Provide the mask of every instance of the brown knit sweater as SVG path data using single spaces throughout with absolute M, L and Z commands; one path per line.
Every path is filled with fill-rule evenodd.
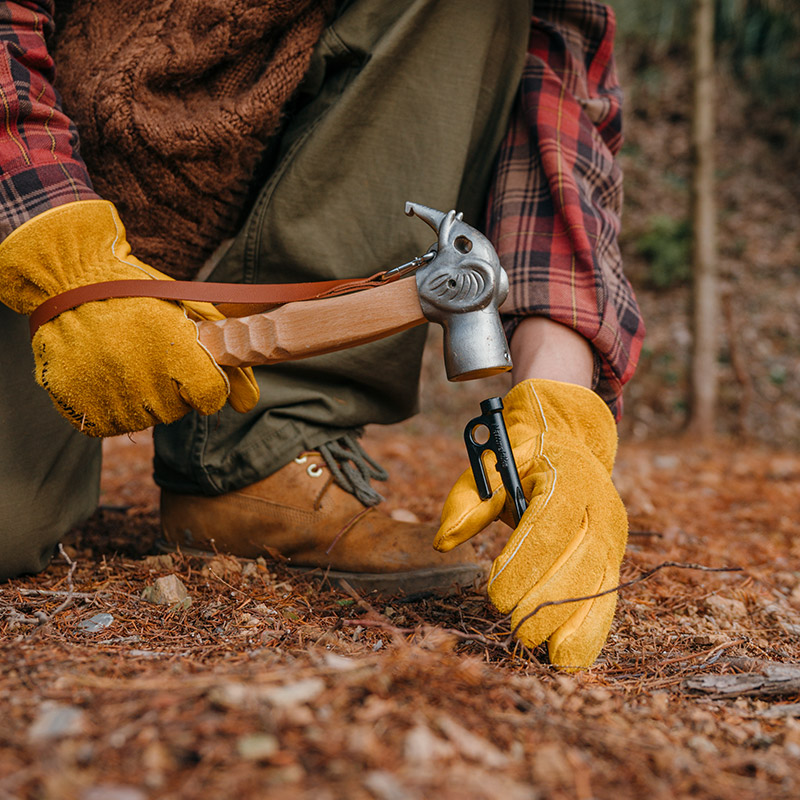
M 56 85 L 62 94 L 65 110 L 79 127 L 82 152 L 98 193 L 116 204 L 127 227 L 134 253 L 176 278 L 192 277 L 217 245 L 241 224 L 253 174 L 269 139 L 279 127 L 282 111 L 306 72 L 310 58 L 332 8 L 332 0 L 73 0 L 57 19 L 60 24 L 53 52 L 57 69 Z

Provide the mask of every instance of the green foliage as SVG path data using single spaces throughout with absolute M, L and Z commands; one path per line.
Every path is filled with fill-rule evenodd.
M 663 289 L 685 284 L 691 276 L 691 225 L 687 219 L 677 219 L 661 214 L 650 217 L 645 232 L 639 236 L 635 243 L 636 253 L 647 261 L 646 283 L 652 288 Z
M 781 386 L 786 382 L 788 375 L 786 367 L 781 364 L 773 364 L 769 371 L 769 378 L 772 383 L 777 386 Z
M 720 51 L 735 73 L 761 100 L 769 103 L 795 119 L 800 119 L 800 20 L 798 10 L 782 0 L 727 0 L 718 5 L 716 25 Z
M 776 110 L 795 120 L 800 119 L 800 5 L 797 0 L 716 0 L 715 35 L 719 62 L 729 68 L 748 89 L 755 100 L 769 104 Z M 618 24 L 618 43 L 632 54 L 637 64 L 637 75 L 643 75 L 647 69 L 670 51 L 688 49 L 692 28 L 692 0 L 607 0 L 616 13 Z
M 627 44 L 637 44 L 649 49 L 655 61 L 673 45 L 687 42 L 690 28 L 685 24 L 691 13 L 692 0 L 608 0 L 609 5 L 614 9 L 617 19 L 617 38 Z

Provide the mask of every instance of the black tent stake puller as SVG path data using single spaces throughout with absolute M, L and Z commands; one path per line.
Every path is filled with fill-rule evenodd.
M 485 471 L 482 457 L 485 452 L 490 451 L 496 455 L 496 468 L 509 497 L 512 501 L 512 510 L 516 526 L 527 506 L 502 413 L 503 405 L 501 397 L 492 397 L 481 402 L 480 407 L 483 414 L 469 421 L 464 431 L 464 437 L 468 455 L 479 494 L 482 500 L 490 499 L 492 492 Z M 482 444 L 475 439 L 475 431 L 484 426 L 489 432 L 488 440 Z

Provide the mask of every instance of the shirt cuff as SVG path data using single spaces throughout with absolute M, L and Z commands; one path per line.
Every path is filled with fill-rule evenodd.
M 11 232 L 35 216 L 53 207 L 81 200 L 99 199 L 83 166 L 75 162 L 60 162 L 51 164 L 37 166 L 0 177 L 0 241 L 4 240 Z

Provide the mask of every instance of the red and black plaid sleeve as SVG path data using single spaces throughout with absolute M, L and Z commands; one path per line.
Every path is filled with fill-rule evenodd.
M 0 2 L 0 41 L 2 48 L 0 59 L 0 225 L 0 240 L 33 216 L 52 207 L 77 200 L 96 198 L 85 166 L 78 153 L 78 136 L 74 126 L 61 110 L 60 98 L 52 86 L 53 64 L 45 41 L 52 31 L 53 17 L 53 0 Z
M 615 157 L 621 145 L 621 94 L 616 77 L 613 55 L 615 20 L 611 8 L 591 0 L 536 0 L 526 64 L 512 121 L 500 151 L 488 204 L 486 228 L 510 277 L 511 293 L 503 308 L 505 329 L 510 338 L 522 317 L 542 315 L 571 327 L 591 342 L 596 355 L 595 388 L 619 419 L 622 387 L 635 370 L 645 330 L 633 291 L 623 273 L 618 241 L 622 196 L 622 176 Z

